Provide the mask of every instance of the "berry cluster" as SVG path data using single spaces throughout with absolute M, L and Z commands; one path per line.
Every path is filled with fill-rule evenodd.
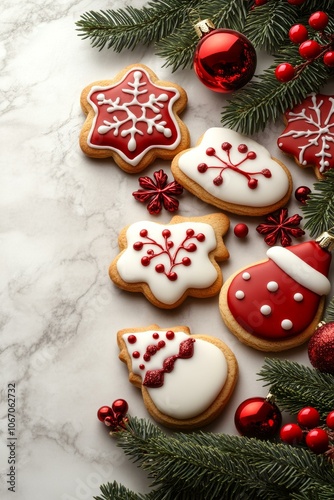
M 102 422 L 107 426 L 110 427 L 112 432 L 117 432 L 120 428 L 124 428 L 127 421 L 126 415 L 128 410 L 128 403 L 123 399 L 118 399 L 113 402 L 111 407 L 107 406 L 103 406 L 98 410 L 97 415 L 98 419 Z
M 307 61 L 295 67 L 292 64 L 285 62 L 278 65 L 275 70 L 275 77 L 281 82 L 288 82 L 297 77 L 305 69 L 308 64 L 317 59 L 322 58 L 324 64 L 329 67 L 334 67 L 334 34 L 324 34 L 323 32 L 328 25 L 329 17 L 324 11 L 318 11 L 310 15 L 308 22 L 309 26 L 315 30 L 320 32 L 322 38 L 327 42 L 322 45 L 315 40 L 309 39 L 308 28 L 302 24 L 296 24 L 291 27 L 289 31 L 289 38 L 293 44 L 299 44 L 299 55 Z
M 317 409 L 313 407 L 305 407 L 300 410 L 297 416 L 297 423 L 289 423 L 283 426 L 280 431 L 280 437 L 282 441 L 291 445 L 300 444 L 304 442 L 311 451 L 317 454 L 327 453 L 332 458 L 334 458 L 333 432 L 334 428 L 334 410 L 327 415 L 326 422 L 326 426 L 320 426 L 320 415 Z
M 306 0 L 287 0 L 287 1 L 289 4 L 298 6 L 302 5 L 305 1 Z M 255 0 L 254 3 L 255 6 L 260 6 L 266 4 L 268 0 Z

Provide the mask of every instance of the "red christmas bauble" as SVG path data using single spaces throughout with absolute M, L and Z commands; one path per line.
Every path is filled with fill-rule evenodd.
M 334 322 L 330 322 L 318 327 L 310 340 L 308 346 L 308 355 L 312 366 L 322 372 L 334 374 Z
M 310 193 L 311 193 L 311 189 L 309 187 L 305 186 L 301 186 L 295 189 L 295 196 L 296 200 L 303 204 L 305 204 L 308 198 Z
M 108 406 L 103 406 L 101 407 L 100 407 L 97 413 L 97 415 L 98 419 L 102 422 L 104 422 L 107 416 L 108 417 L 113 416 L 113 412 L 111 408 Z
M 112 405 L 112 409 L 117 415 L 121 415 L 125 416 L 128 410 L 128 403 L 123 399 L 118 399 L 114 401 Z
M 248 234 L 249 230 L 247 225 L 243 223 L 238 223 L 234 228 L 234 233 L 236 237 L 241 238 L 245 238 Z
M 240 434 L 247 437 L 253 437 L 261 439 L 269 439 L 275 437 L 280 428 L 282 420 L 281 413 L 277 406 L 266 398 L 260 397 L 254 397 L 246 400 L 240 404 L 235 413 L 235 426 Z
M 226 93 L 234 91 L 239 89 L 249 82 L 253 76 L 256 68 L 257 58 L 255 49 L 249 40 L 242 34 L 236 31 L 228 29 L 215 29 L 209 20 L 205 20 L 196 25 L 197 30 L 202 36 L 196 48 L 194 58 L 194 69 L 200 81 L 210 89 L 216 92 Z M 209 32 L 204 32 L 200 29 L 204 25 Z

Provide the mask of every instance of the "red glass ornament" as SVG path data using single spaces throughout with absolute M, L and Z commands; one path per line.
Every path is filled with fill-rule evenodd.
M 324 54 L 323 59 L 324 64 L 329 67 L 334 67 L 334 51 L 330 51 L 330 50 Z
M 316 57 L 320 54 L 321 50 L 321 47 L 319 43 L 315 40 L 307 40 L 301 44 L 299 48 L 299 53 L 302 58 L 307 59 L 312 59 Z
M 103 422 L 105 421 L 106 417 L 113 416 L 113 412 L 111 407 L 107 406 L 104 406 L 100 407 L 97 413 L 97 416 L 100 421 Z
M 277 80 L 284 83 L 290 81 L 294 78 L 295 74 L 295 68 L 289 63 L 281 63 L 276 67 L 275 72 L 275 76 Z
M 325 29 L 328 23 L 329 19 L 328 15 L 325 12 L 321 11 L 317 11 L 310 16 L 308 22 L 309 24 L 313 29 L 321 31 Z
M 308 355 L 312 366 L 322 372 L 326 372 L 334 375 L 334 322 L 330 322 L 319 326 L 311 338 L 308 345 Z
M 326 420 L 326 424 L 330 429 L 334 429 L 334 410 L 327 415 Z
M 282 420 L 281 413 L 278 407 L 267 398 L 259 397 L 254 397 L 246 400 L 240 404 L 235 413 L 235 426 L 240 434 L 247 437 L 253 437 L 261 439 L 269 439 L 274 437 L 278 433 Z
M 123 399 L 118 399 L 114 401 L 112 405 L 112 410 L 117 414 L 122 414 L 124 417 L 128 410 L 128 403 Z
M 295 196 L 296 200 L 303 204 L 305 204 L 311 192 L 311 190 L 309 187 L 305 186 L 299 186 L 295 191 Z
M 302 24 L 296 24 L 291 27 L 289 31 L 289 39 L 294 43 L 299 44 L 307 40 L 308 36 L 308 31 L 306 27 Z
M 297 415 L 297 422 L 302 426 L 310 429 L 311 428 L 316 427 L 320 422 L 320 415 L 317 409 L 313 407 L 305 407 L 299 411 Z
M 197 46 L 195 51 L 193 67 L 200 81 L 211 90 L 216 92 L 227 93 L 239 89 L 249 82 L 253 76 L 255 72 L 257 60 L 256 52 L 250 41 L 242 34 L 236 31 L 228 29 L 216 29 L 210 20 L 205 20 L 196 24 L 195 29 L 201 38 Z
M 245 238 L 248 234 L 249 230 L 247 225 L 243 223 L 238 223 L 234 228 L 234 233 L 236 237 L 241 238 Z
M 329 443 L 328 435 L 326 431 L 320 428 L 315 428 L 308 432 L 305 439 L 306 444 L 310 449 L 312 451 L 317 454 L 321 454 L 327 451 Z
M 299 444 L 302 440 L 303 438 L 303 434 L 302 430 L 297 424 L 291 423 L 283 426 L 280 431 L 280 439 L 284 442 L 291 445 Z

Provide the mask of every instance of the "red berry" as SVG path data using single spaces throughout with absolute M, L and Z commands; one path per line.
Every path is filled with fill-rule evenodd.
M 128 409 L 128 403 L 123 399 L 118 399 L 114 401 L 112 405 L 112 409 L 115 413 L 119 413 L 123 415 L 124 415 L 127 413 Z
M 188 257 L 183 257 L 182 260 L 182 264 L 187 267 L 190 265 L 191 265 L 191 259 Z
M 207 171 L 208 167 L 209 166 L 205 163 L 200 163 L 197 167 L 198 171 L 201 173 L 205 173 Z
M 162 264 L 157 264 L 155 267 L 156 272 L 162 274 L 160 273 L 164 273 L 165 269 L 165 266 Z
M 209 156 L 214 156 L 216 152 L 214 148 L 210 147 L 208 149 L 207 147 L 206 154 Z
M 205 240 L 206 238 L 204 234 L 202 233 L 198 233 L 196 237 L 196 239 L 200 242 L 206 241 Z
M 252 160 L 256 159 L 257 156 L 255 152 L 253 151 L 249 151 L 247 154 L 247 159 Z
M 223 149 L 221 150 L 227 151 L 231 149 L 232 148 L 232 144 L 228 142 L 224 142 L 221 147 Z
M 164 229 L 162 232 L 162 236 L 165 238 L 169 238 L 171 235 L 171 233 L 169 229 Z
M 296 24 L 291 27 L 289 31 L 289 36 L 290 40 L 294 43 L 299 44 L 307 40 L 308 36 L 308 31 L 306 27 L 302 24 Z
M 277 80 L 284 83 L 289 81 L 292 80 L 295 74 L 295 70 L 293 66 L 289 63 L 281 63 L 276 67 L 275 72 L 275 76 Z
M 144 256 L 143 258 L 142 256 L 141 263 L 142 265 L 146 267 L 150 264 L 150 258 L 146 256 Z
M 137 243 L 136 241 L 133 245 L 134 250 L 139 251 L 143 248 L 143 243 L 139 241 Z
M 178 277 L 176 272 L 170 272 L 167 276 L 167 278 L 171 281 L 176 281 Z
M 148 235 L 148 231 L 146 229 L 142 229 L 139 234 L 140 234 L 141 237 L 146 237 Z
M 300 6 L 301 5 L 306 1 L 304 0 L 287 0 L 289 4 L 294 5 Z
M 195 243 L 189 243 L 189 245 L 185 247 L 184 246 L 185 250 L 187 250 L 189 252 L 195 252 L 197 249 L 197 247 Z
M 194 230 L 190 228 L 191 229 L 187 229 L 186 231 L 186 235 L 189 237 L 193 237 L 195 233 L 195 232 Z
M 255 2 L 254 2 L 256 6 L 260 6 L 266 4 L 268 0 L 255 0 Z
M 299 48 L 299 55 L 305 59 L 313 59 L 318 56 L 321 51 L 321 47 L 319 43 L 317 41 L 313 40 L 306 40 L 301 44 Z
M 248 148 L 246 144 L 240 144 L 238 147 L 238 151 L 243 154 L 245 154 L 248 150 Z
M 283 426 L 280 431 L 280 438 L 282 441 L 291 445 L 297 444 L 301 442 L 303 437 L 303 433 L 301 428 L 296 424 L 292 423 Z
M 323 59 L 323 61 L 326 66 L 330 67 L 334 67 L 334 51 L 328 51 L 324 54 Z
M 334 410 L 327 415 L 326 420 L 326 424 L 330 429 L 334 429 Z
M 213 184 L 217 186 L 220 186 L 223 182 L 223 178 L 221 176 L 217 176 L 217 177 L 213 179 Z
M 317 454 L 319 454 L 323 453 L 328 449 L 329 441 L 328 435 L 326 431 L 320 428 L 315 428 L 308 432 L 306 436 L 306 443 L 310 450 Z
M 247 225 L 243 223 L 238 223 L 234 228 L 234 233 L 236 237 L 241 238 L 245 238 L 247 235 L 249 230 Z
M 321 11 L 317 11 L 311 15 L 308 22 L 309 24 L 313 29 L 321 31 L 325 29 L 328 23 L 329 19 L 328 15 L 325 12 Z
M 97 413 L 97 415 L 98 419 L 102 422 L 104 422 L 105 418 L 109 416 L 112 416 L 113 414 L 112 408 L 111 408 L 108 406 L 104 406 L 100 407 Z
M 314 408 L 312 407 L 304 407 L 304 408 L 300 410 L 297 416 L 297 420 L 300 425 L 307 428 L 311 428 L 315 427 L 319 425 L 320 419 L 320 415 L 318 411 Z
M 248 182 L 248 186 L 250 189 L 254 189 L 256 188 L 258 184 L 258 180 L 256 179 L 250 179 Z

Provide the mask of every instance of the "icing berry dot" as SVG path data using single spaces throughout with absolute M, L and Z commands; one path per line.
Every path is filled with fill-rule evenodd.
M 146 237 L 148 235 L 148 231 L 146 229 L 142 229 L 139 234 L 140 234 L 141 237 Z
M 140 370 L 144 370 L 145 369 L 145 365 L 144 364 L 140 364 L 139 367 Z
M 140 355 L 139 351 L 134 351 L 132 355 L 132 357 L 136 359 L 140 357 Z
M 196 239 L 200 242 L 201 242 L 205 241 L 205 237 L 206 238 L 204 234 L 202 233 L 198 233 L 196 237 Z
M 260 312 L 265 316 L 267 316 L 271 314 L 271 307 L 268 305 L 263 305 L 262 307 L 261 305 Z
M 187 229 L 186 233 L 188 237 L 190 237 L 194 236 L 195 232 L 194 230 L 190 228 L 191 229 Z
M 171 236 L 171 233 L 169 229 L 164 229 L 162 232 L 162 236 L 165 238 L 167 238 Z
M 245 297 L 245 293 L 241 290 L 237 290 L 239 291 L 236 291 L 235 296 L 237 299 L 241 300 Z
M 217 177 L 213 179 L 213 181 L 214 185 L 219 186 L 223 183 L 223 178 L 221 176 L 217 176 Z
M 162 340 L 158 342 L 158 348 L 160 349 L 164 347 L 165 347 L 166 344 L 164 340 Z
M 292 321 L 288 319 L 284 319 L 281 323 L 281 327 L 285 330 L 289 330 L 292 329 L 293 325 Z
M 176 272 L 171 272 L 167 274 L 167 278 L 171 281 L 176 281 L 178 277 L 178 276 Z
M 143 257 L 142 257 L 141 261 L 142 265 L 146 267 L 150 264 L 150 260 L 149 257 L 145 256 Z
M 133 245 L 134 250 L 139 251 L 143 248 L 143 243 L 141 242 L 135 242 Z
M 168 340 L 172 340 L 175 336 L 175 333 L 172 331 L 167 331 L 166 333 L 166 337 Z
M 153 355 L 156 354 L 157 350 L 158 350 L 156 346 L 154 345 L 149 345 L 146 350 L 146 351 L 149 355 Z
M 136 336 L 134 335 L 129 335 L 128 340 L 128 341 L 130 344 L 134 344 L 137 340 Z
M 188 257 L 183 257 L 182 260 L 182 264 L 185 266 L 189 266 L 191 263 L 191 259 Z
M 167 244 L 167 248 L 169 248 L 169 249 L 173 247 L 174 246 L 174 242 L 172 241 L 168 241 Z
M 164 273 L 165 269 L 165 266 L 163 264 L 159 264 L 155 266 L 155 269 L 157 273 Z
M 207 171 L 208 167 L 209 166 L 205 163 L 200 163 L 197 167 L 198 171 L 201 173 L 205 173 Z
M 146 362 L 150 361 L 151 358 L 149 354 L 147 353 L 146 352 L 143 356 L 143 358 Z
M 231 149 L 232 148 L 232 144 L 228 142 L 224 142 L 221 147 L 223 149 L 221 150 L 227 151 Z
M 271 178 L 272 175 L 270 170 L 268 169 L 264 169 L 261 171 L 264 176 L 264 177 L 269 178 Z
M 295 296 L 293 297 L 296 302 L 300 302 L 303 301 L 304 298 L 302 294 L 301 293 L 297 293 L 293 295 Z
M 154 332 L 152 336 L 154 339 L 158 339 L 160 337 L 159 334 L 160 333 Z
M 196 244 L 192 243 L 189 243 L 189 245 L 184 247 L 186 251 L 187 250 L 189 252 L 194 252 L 198 249 L 197 248 Z
M 213 156 L 216 152 L 214 148 L 210 147 L 208 149 L 207 147 L 206 154 L 209 156 Z
M 238 150 L 239 152 L 244 154 L 245 153 L 248 151 L 248 148 L 246 144 L 241 144 L 238 146 Z
M 247 154 L 247 159 L 253 160 L 256 159 L 257 156 L 255 152 L 253 151 L 249 151 Z
M 242 274 L 242 278 L 247 281 L 251 278 L 251 276 L 249 272 L 245 272 Z
M 272 292 L 276 292 L 277 291 L 279 287 L 277 282 L 273 281 L 271 281 L 267 283 L 267 287 L 268 291 Z
M 258 180 L 256 179 L 251 179 L 248 181 L 248 185 L 250 189 L 254 189 L 256 188 L 258 184 Z

